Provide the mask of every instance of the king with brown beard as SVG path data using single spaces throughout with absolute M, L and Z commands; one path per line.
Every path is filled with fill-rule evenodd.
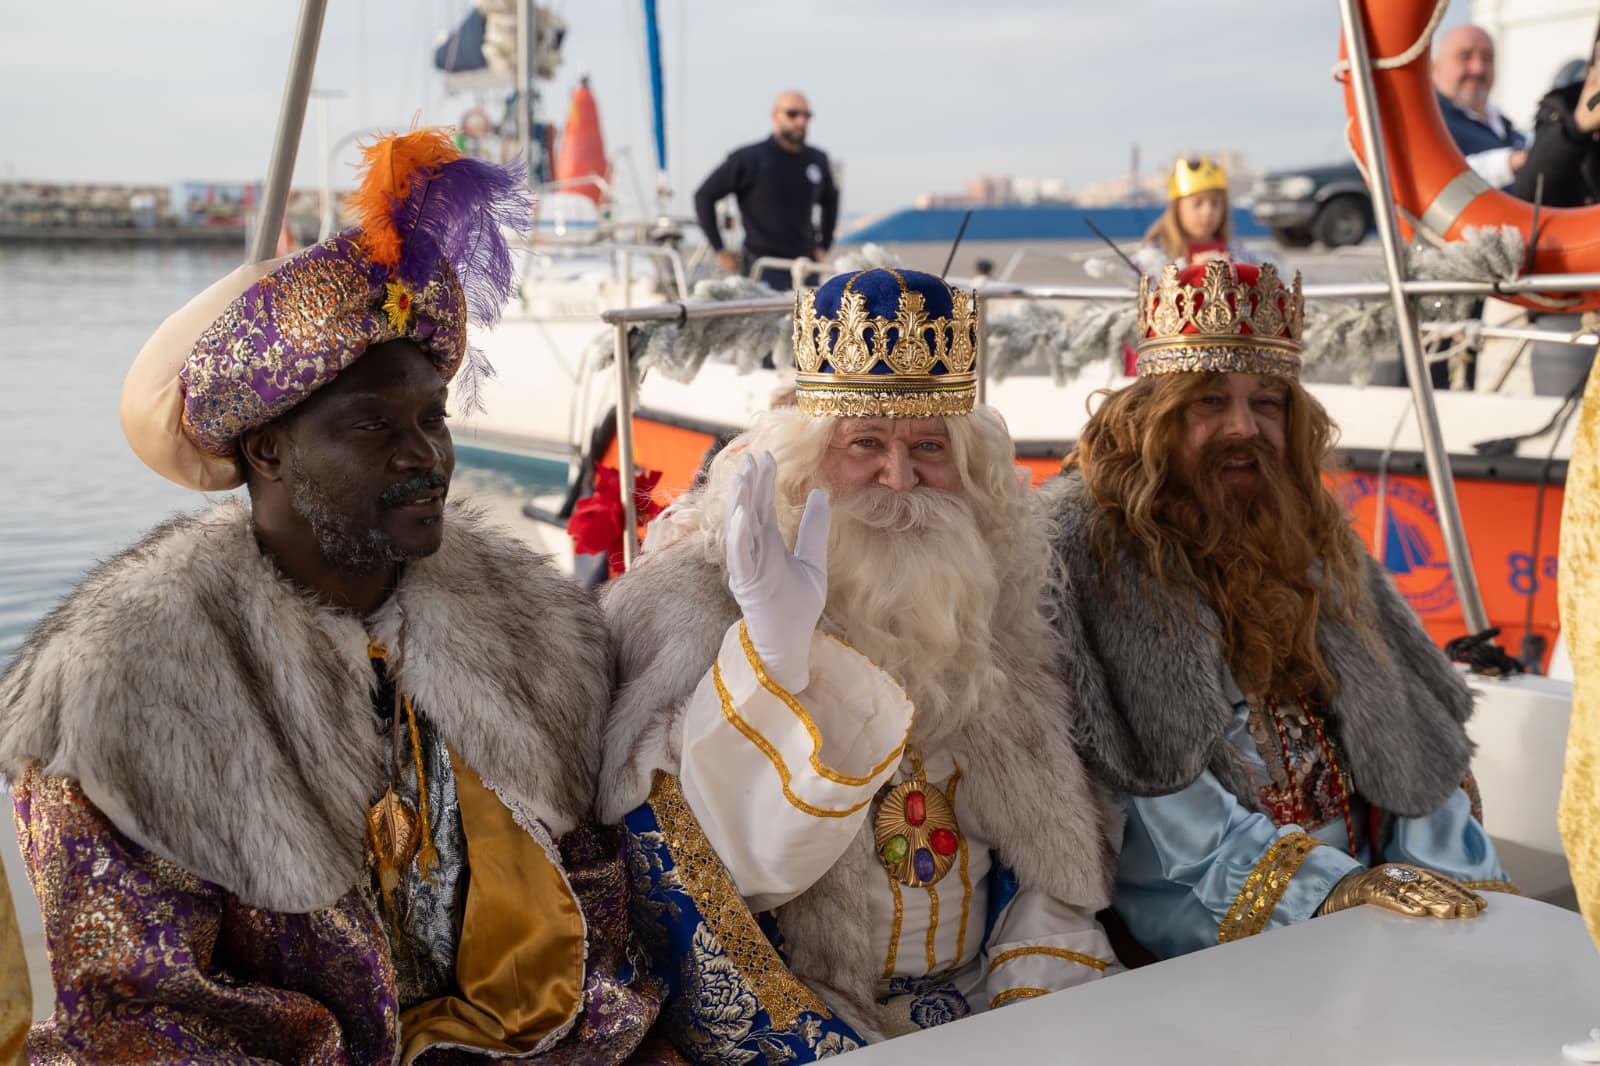
M 1126 810 L 1114 905 L 1137 940 L 1167 958 L 1366 902 L 1417 917 L 1472 917 L 1485 905 L 1473 889 L 1511 889 L 1468 792 L 1470 691 L 1363 548 L 1325 484 L 1337 432 L 1323 409 L 1298 383 L 1303 304 L 1298 277 L 1285 288 L 1275 270 L 1215 262 L 1141 283 L 1138 381 L 1103 398 L 1059 477 L 1043 490 L 1063 577 L 1054 614 L 1085 758 Z
M 676 1047 L 694 1062 L 811 1061 L 871 1041 L 1091 981 L 1118 969 L 1094 912 L 1109 900 L 1111 840 L 1104 804 L 1071 744 L 1070 696 L 1053 667 L 1056 639 L 1043 610 L 1049 543 L 1037 499 L 1015 476 L 1013 445 L 997 412 L 974 405 L 974 298 L 925 273 L 874 270 L 836 277 L 796 303 L 797 411 L 770 411 L 712 462 L 705 482 L 655 521 L 640 565 L 612 585 L 605 602 L 622 682 L 607 725 L 600 816 L 625 823 L 635 891 L 635 928 L 653 969 L 671 988 L 663 1016 Z

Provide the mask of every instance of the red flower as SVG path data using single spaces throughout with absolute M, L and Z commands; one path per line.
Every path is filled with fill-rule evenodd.
M 577 503 L 566 527 L 577 554 L 607 554 L 610 573 L 614 578 L 623 571 L 623 534 L 625 519 L 621 496 L 620 476 L 617 469 L 604 465 L 596 465 L 594 492 Z M 640 525 L 644 525 L 663 510 L 651 495 L 662 475 L 660 471 L 640 470 L 635 476 L 635 508 Z

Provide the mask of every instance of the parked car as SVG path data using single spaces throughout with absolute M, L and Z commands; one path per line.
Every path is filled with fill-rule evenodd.
M 1272 231 L 1279 242 L 1288 247 L 1306 247 L 1316 240 L 1330 248 L 1358 244 L 1374 226 L 1370 197 L 1359 170 L 1352 162 L 1273 172 L 1260 179 L 1254 194 L 1253 218 Z

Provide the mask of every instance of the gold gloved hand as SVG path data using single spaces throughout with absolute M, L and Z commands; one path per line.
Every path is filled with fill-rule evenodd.
M 1316 913 L 1320 916 L 1364 904 L 1371 904 L 1408 916 L 1444 918 L 1475 917 L 1487 906 L 1484 899 L 1454 880 L 1429 870 L 1399 863 L 1385 863 L 1377 867 L 1347 875 L 1336 884 Z

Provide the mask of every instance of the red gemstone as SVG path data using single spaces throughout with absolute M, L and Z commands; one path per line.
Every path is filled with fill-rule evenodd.
M 912 791 L 906 795 L 905 803 L 906 819 L 909 824 L 915 826 L 923 824 L 926 817 L 925 797 L 921 791 Z
M 933 831 L 930 835 L 930 845 L 934 851 L 943 856 L 954 855 L 958 849 L 959 841 L 955 834 L 951 830 L 941 828 Z

